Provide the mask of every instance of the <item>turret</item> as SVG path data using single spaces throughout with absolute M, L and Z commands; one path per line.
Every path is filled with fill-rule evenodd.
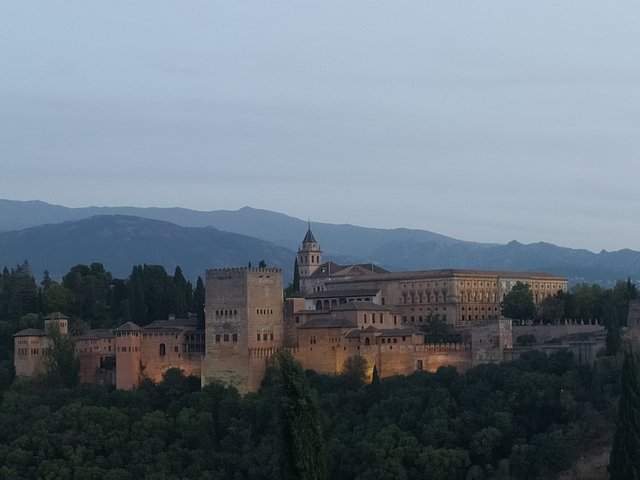
M 299 275 L 302 282 L 316 271 L 322 264 L 322 252 L 311 230 L 309 222 L 309 224 L 307 232 L 298 251 L 298 259 Z

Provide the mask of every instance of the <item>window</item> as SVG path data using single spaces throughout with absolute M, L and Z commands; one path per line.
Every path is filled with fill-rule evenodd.
M 223 339 L 224 342 L 228 342 L 229 340 L 229 334 L 224 334 Z
M 232 340 L 233 342 L 237 342 L 238 340 L 238 334 L 236 333 L 235 332 L 232 336 Z
M 178 353 L 179 352 L 179 348 L 178 346 L 174 346 L 174 352 Z
M 162 357 L 166 355 L 166 347 L 164 343 L 161 343 L 159 347 L 159 355 Z

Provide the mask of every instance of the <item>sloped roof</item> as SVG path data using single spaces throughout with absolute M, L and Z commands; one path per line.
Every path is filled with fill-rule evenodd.
M 342 289 L 328 290 L 320 292 L 316 292 L 305 296 L 305 298 L 310 299 L 335 298 L 340 297 L 364 297 L 368 296 L 372 297 L 378 294 L 379 290 L 378 288 L 370 288 L 366 289 Z
M 143 328 L 161 328 L 182 327 L 186 327 L 190 328 L 197 327 L 198 321 L 196 316 L 192 318 L 177 318 L 166 320 L 156 320 L 149 324 Z
M 117 331 L 141 331 L 142 329 L 140 326 L 133 322 L 129 321 L 114 330 Z
M 111 329 L 90 329 L 85 333 L 75 338 L 78 340 L 87 340 L 96 339 L 111 338 L 115 337 L 115 332 Z
M 31 328 L 27 328 L 17 332 L 11 336 L 16 337 L 36 336 L 40 336 L 38 337 L 47 336 L 44 330 L 40 329 Z
M 69 320 L 70 318 L 60 312 L 53 312 L 48 315 L 44 317 L 44 320 Z
M 311 233 L 311 228 L 309 227 L 305 236 L 303 240 L 303 244 L 306 243 L 317 243 L 317 242 L 312 232 Z
M 341 265 L 331 261 L 328 261 L 319 266 L 310 276 L 316 278 L 321 277 L 332 277 L 374 275 L 390 272 L 372 263 L 368 264 L 361 264 Z
M 566 281 L 566 278 L 555 274 L 540 272 L 522 272 L 511 271 L 489 270 L 457 269 L 440 269 L 438 270 L 429 270 L 394 272 L 385 272 L 369 273 L 358 278 L 353 278 L 337 279 L 337 283 L 341 284 L 353 282 L 372 281 L 408 280 L 435 279 L 461 278 L 481 276 L 494 279 L 552 280 L 559 281 Z

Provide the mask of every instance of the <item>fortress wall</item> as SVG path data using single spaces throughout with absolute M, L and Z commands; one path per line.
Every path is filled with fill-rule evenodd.
M 415 370 L 414 353 L 414 349 L 412 345 L 388 345 L 379 345 L 378 368 L 378 372 L 381 378 L 396 375 L 409 375 Z
M 419 370 L 419 362 L 422 362 L 422 369 L 431 372 L 435 372 L 439 368 L 445 366 L 453 366 L 460 372 L 468 371 L 472 364 L 472 352 L 470 344 L 426 344 L 415 347 L 414 360 L 414 369 Z
M 538 343 L 543 343 L 550 340 L 572 334 L 583 333 L 592 333 L 604 331 L 604 327 L 597 324 L 587 324 L 585 325 L 577 324 L 559 325 L 513 325 L 512 328 L 514 345 L 517 338 L 522 335 L 534 335 Z

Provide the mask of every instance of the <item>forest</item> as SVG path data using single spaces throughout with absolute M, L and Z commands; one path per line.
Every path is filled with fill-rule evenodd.
M 234 479 L 315 478 L 371 480 L 463 479 L 467 480 L 546 479 L 570 465 L 590 438 L 598 438 L 610 430 L 613 404 L 619 393 L 620 357 L 601 357 L 593 368 L 576 366 L 569 352 L 548 356 L 534 352 L 510 364 L 480 366 L 462 375 L 451 368 L 442 368 L 435 373 L 419 372 L 407 377 L 393 377 L 365 383 L 362 371 L 351 369 L 331 378 L 298 368 L 297 391 L 304 391 L 304 421 L 286 421 L 291 408 L 291 389 L 284 389 L 277 365 L 271 368 L 258 393 L 240 396 L 235 389 L 216 384 L 200 389 L 199 379 L 184 377 L 179 370 L 169 370 L 160 385 L 145 381 L 136 391 L 121 391 L 97 385 L 84 385 L 71 388 L 52 388 L 41 380 L 21 380 L 3 388 L 0 410 L 0 478 L 113 479 L 181 479 L 185 478 Z M 286 475 L 291 441 L 307 456 L 320 456 L 319 476 Z M 317 431 L 322 442 L 314 449 L 303 449 Z M 295 435 L 283 434 L 293 428 Z

